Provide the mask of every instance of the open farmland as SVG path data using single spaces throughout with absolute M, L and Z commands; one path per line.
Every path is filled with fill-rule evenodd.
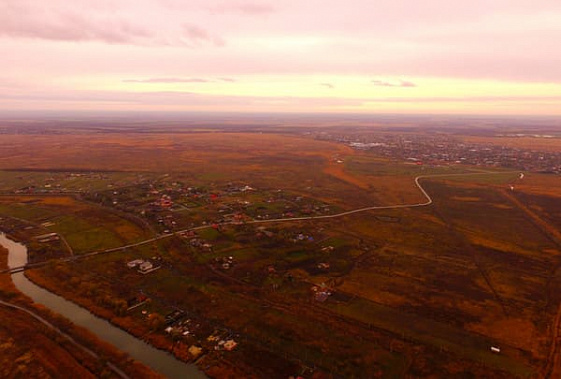
M 211 376 L 286 377 L 290 375 L 360 377 L 438 377 L 451 376 L 534 377 L 557 368 L 548 368 L 549 356 L 558 349 L 552 341 L 559 317 L 561 274 L 560 215 L 556 206 L 561 194 L 557 176 L 530 173 L 526 177 L 504 168 L 463 165 L 426 165 L 381 156 L 371 151 L 357 151 L 338 143 L 314 140 L 307 135 L 212 131 L 189 133 L 70 133 L 62 140 L 59 135 L 10 136 L 0 141 L 27 158 L 23 161 L 3 152 L 0 161 L 2 228 L 27 241 L 33 262 L 47 263 L 26 273 L 34 281 L 82 306 L 187 361 L 195 362 Z M 237 343 L 231 350 L 222 347 L 227 339 Z M 368 206 L 373 209 L 352 214 L 343 213 Z

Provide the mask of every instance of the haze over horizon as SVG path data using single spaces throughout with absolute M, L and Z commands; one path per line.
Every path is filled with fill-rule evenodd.
M 360 0 L 345 3 L 333 0 L 285 1 L 147 0 L 125 1 L 0 0 L 0 43 L 3 59 L 0 63 L 0 110 L 119 111 L 279 112 L 326 113 L 561 115 L 561 20 L 561 2 L 552 0 L 507 0 L 460 2 L 437 0 L 370 1 Z

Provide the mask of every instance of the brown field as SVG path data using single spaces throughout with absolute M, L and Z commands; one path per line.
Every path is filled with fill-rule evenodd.
M 529 193 L 540 195 L 547 195 L 556 197 L 561 195 L 561 179 L 559 176 L 553 175 L 529 173 L 524 179 L 515 183 L 515 188 L 516 192 Z
M 65 135 L 61 136 L 51 135 L 4 135 L 0 143 L 0 168 L 59 169 L 72 169 L 130 171 L 181 172 L 200 173 L 200 167 L 194 165 L 205 164 L 211 169 L 219 167 L 244 171 L 260 167 L 265 162 L 270 163 L 275 162 L 280 166 L 295 164 L 312 159 L 327 160 L 334 154 L 349 152 L 349 148 L 331 143 L 280 135 L 244 133 L 143 134 L 126 134 L 109 134 Z
M 303 190 L 317 198 L 328 199 L 342 205 L 354 205 L 377 203 L 387 190 L 383 187 L 378 188 L 379 181 L 370 180 L 366 183 L 359 177 L 332 166 L 333 156 L 343 156 L 355 154 L 351 149 L 343 145 L 287 135 L 246 133 L 216 133 L 171 134 L 151 133 L 109 134 L 28 135 L 4 135 L 0 141 L 0 169 L 60 170 L 91 170 L 169 173 L 196 184 L 223 183 L 241 179 L 257 187 Z M 354 196 L 351 200 L 343 195 L 351 190 Z M 414 185 L 409 181 L 410 188 L 414 190 Z
M 206 372 L 213 376 L 284 377 L 307 365 L 317 365 L 316 375 L 354 377 L 539 377 L 557 352 L 556 337 L 561 321 L 561 253 L 560 214 L 561 180 L 557 176 L 528 173 L 522 181 L 508 173 L 502 176 L 423 178 L 422 183 L 435 202 L 429 207 L 377 210 L 334 219 L 262 224 L 267 233 L 250 224 L 200 231 L 200 239 L 213 245 L 210 251 L 197 250 L 188 240 L 174 237 L 144 246 L 68 263 L 51 264 L 29 273 L 36 282 L 77 302 L 139 336 L 147 335 L 155 346 L 171 349 L 171 337 L 160 331 L 154 332 L 140 313 L 119 313 L 119 305 L 142 289 L 153 299 L 146 309 L 161 315 L 178 306 L 205 322 L 205 332 L 225 328 L 240 335 L 241 347 L 230 355 L 208 352 Z M 258 192 L 228 197 L 228 201 L 247 198 L 267 210 L 277 189 L 326 203 L 343 210 L 376 205 L 412 204 L 426 201 L 414 183 L 415 176 L 464 172 L 475 168 L 419 167 L 355 151 L 345 146 L 292 135 L 214 132 L 181 134 L 149 133 L 108 133 L 22 136 L 8 135 L 0 140 L 0 169 L 61 170 L 101 170 L 151 173 L 156 178 L 169 174 L 165 186 L 176 180 L 212 189 L 229 182 L 251 184 Z M 13 194 L 0 197 L 0 213 L 35 223 L 54 222 L 48 229 L 63 234 L 77 253 L 113 247 L 149 238 L 152 232 L 109 207 L 85 202 L 79 198 Z M 157 255 L 162 256 L 162 269 L 145 276 L 127 268 L 126 261 Z M 207 220 L 217 208 L 212 204 L 167 213 L 174 216 L 183 211 L 188 222 Z M 324 284 L 334 293 L 325 303 L 313 301 L 310 288 Z M 237 262 L 232 269 L 223 269 L 214 262 L 231 255 Z M 103 190 L 112 197 L 114 188 L 133 191 L 135 184 L 133 178 L 125 185 Z M 175 351 L 178 356 L 191 360 L 184 343 Z M 501 354 L 491 353 L 490 346 L 501 346 Z M 136 200 L 148 201 L 144 192 L 138 192 Z M 313 239 L 297 240 L 298 235 L 311 235 Z

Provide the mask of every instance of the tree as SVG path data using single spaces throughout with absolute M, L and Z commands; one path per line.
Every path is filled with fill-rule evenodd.
M 161 328 L 165 323 L 165 318 L 161 315 L 157 313 L 151 313 L 148 318 L 148 323 L 151 329 L 153 330 L 157 330 Z

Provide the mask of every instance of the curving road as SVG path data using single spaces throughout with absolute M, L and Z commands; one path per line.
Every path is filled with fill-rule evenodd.
M 493 172 L 482 171 L 473 173 L 447 174 L 422 175 L 415 177 L 414 182 L 417 187 L 426 199 L 426 201 L 412 204 L 403 204 L 384 206 L 373 206 L 360 208 L 331 215 L 313 216 L 259 220 L 251 220 L 244 223 L 245 224 L 273 223 L 278 222 L 306 221 L 336 218 L 358 213 L 375 210 L 411 208 L 427 206 L 433 204 L 433 199 L 421 185 L 420 180 L 423 179 L 441 177 L 466 176 L 502 174 L 513 173 L 517 173 L 520 171 Z M 104 253 L 108 253 L 142 245 L 153 242 L 173 236 L 179 233 L 208 229 L 212 225 L 202 225 L 200 226 L 181 230 L 171 233 L 163 234 L 147 240 L 123 246 L 67 258 L 64 260 L 74 260 L 83 257 L 96 255 Z M 228 222 L 221 225 L 235 225 L 236 223 L 232 222 Z
M 483 171 L 478 172 L 455 174 L 445 174 L 423 175 L 415 177 L 414 182 L 427 201 L 418 203 L 381 206 L 372 206 L 360 208 L 331 215 L 311 216 L 258 220 L 253 220 L 247 221 L 243 224 L 258 224 L 282 222 L 305 221 L 328 219 L 342 217 L 358 213 L 376 210 L 399 209 L 421 207 L 430 205 L 434 202 L 432 198 L 422 186 L 420 182 L 421 179 L 444 177 L 487 175 L 495 175 L 513 173 L 519 173 L 519 171 L 512 171 L 496 172 Z M 180 230 L 170 233 L 163 234 L 143 241 L 122 246 L 94 252 L 59 259 L 65 261 L 73 261 L 87 257 L 124 250 L 128 248 L 136 247 L 171 237 L 179 233 L 208 229 L 212 225 L 201 225 L 201 226 Z M 48 262 L 41 262 L 20 267 L 15 267 L 9 270 L 11 272 L 21 271 L 32 267 L 37 267 L 45 264 Z M 235 225 L 238 223 L 232 222 L 227 222 L 220 225 Z
M 335 214 L 329 215 L 287 218 L 260 220 L 252 220 L 245 223 L 245 224 L 266 223 L 279 222 L 300 221 L 324 219 L 335 218 L 368 211 L 375 210 L 409 208 L 421 207 L 431 205 L 434 201 L 420 183 L 420 179 L 439 177 L 464 176 L 474 175 L 497 174 L 514 173 L 512 172 L 478 172 L 476 173 L 452 174 L 443 174 L 425 175 L 417 176 L 414 180 L 415 184 L 421 192 L 427 201 L 419 203 L 382 206 L 373 206 L 356 209 Z M 194 230 L 192 229 L 188 229 L 184 231 Z M 233 223 L 225 223 L 229 225 Z

